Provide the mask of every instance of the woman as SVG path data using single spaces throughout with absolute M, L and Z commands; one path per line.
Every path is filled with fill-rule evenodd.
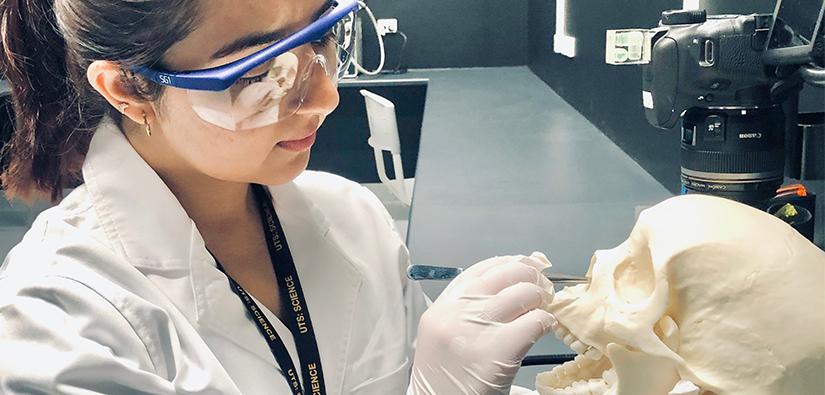
M 552 319 L 542 308 L 552 298 L 552 285 L 537 272 L 548 264 L 543 256 L 495 258 L 474 266 L 452 283 L 424 315 L 426 301 L 420 287 L 404 278 L 409 255 L 380 202 L 361 186 L 330 174 L 304 172 L 318 127 L 338 104 L 336 85 L 350 39 L 340 22 L 358 7 L 354 1 L 294 0 L 8 0 L 2 2 L 3 73 L 11 86 L 17 127 L 6 150 L 3 184 L 8 195 L 30 199 L 44 194 L 61 203 L 40 215 L 21 243 L 6 258 L 0 276 L 0 392 L 56 394 L 392 394 L 408 392 L 426 394 L 506 393 L 526 349 L 548 330 Z M 83 183 L 63 199 L 63 187 Z

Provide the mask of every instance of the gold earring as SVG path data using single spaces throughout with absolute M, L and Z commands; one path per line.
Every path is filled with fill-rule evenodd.
M 143 116 L 144 124 L 147 136 L 151 138 L 152 134 L 151 126 L 148 122 L 146 113 L 144 111 Z
M 121 113 L 125 113 L 126 110 L 130 107 L 129 103 L 123 102 L 124 103 L 120 103 L 118 107 L 120 112 Z

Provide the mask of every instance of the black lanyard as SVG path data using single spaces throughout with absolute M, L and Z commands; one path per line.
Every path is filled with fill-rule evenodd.
M 326 393 L 319 351 L 305 298 L 292 255 L 289 249 L 285 235 L 273 206 L 268 190 L 261 185 L 252 184 L 253 192 L 263 214 L 262 222 L 273 267 L 278 283 L 282 302 L 290 308 L 285 309 L 287 318 L 285 323 L 293 335 L 301 364 L 304 390 L 297 377 L 297 371 L 283 341 L 277 334 L 271 323 L 248 293 L 233 279 L 227 274 L 232 289 L 245 305 L 257 325 L 260 332 L 267 342 L 272 353 L 280 367 L 294 395 L 322 395 Z M 213 255 L 219 269 L 225 273 L 223 267 Z

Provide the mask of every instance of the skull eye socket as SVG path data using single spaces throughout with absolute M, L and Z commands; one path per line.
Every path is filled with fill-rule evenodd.
M 616 267 L 613 274 L 614 288 L 616 295 L 627 303 L 632 304 L 636 304 L 641 303 L 647 300 L 653 292 L 655 285 L 655 279 L 652 261 L 649 250 L 645 249 L 641 254 L 628 254 Z

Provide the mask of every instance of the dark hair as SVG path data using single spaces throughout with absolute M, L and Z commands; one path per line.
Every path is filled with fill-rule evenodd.
M 86 69 L 94 60 L 108 60 L 118 63 L 125 71 L 140 66 L 158 64 L 170 47 L 187 36 L 193 29 L 197 13 L 196 0 L 0 0 L 0 34 L 2 38 L 2 53 L 0 57 L 0 70 L 10 85 L 15 128 L 7 145 L 3 147 L 4 165 L 0 178 L 8 196 L 30 200 L 39 196 L 49 196 L 53 202 L 61 199 L 63 188 L 82 179 L 81 170 L 93 132 L 107 114 L 119 119 L 119 115 L 89 84 L 86 77 Z M 121 75 L 131 93 L 144 100 L 157 100 L 162 92 L 161 87 L 127 71 Z

